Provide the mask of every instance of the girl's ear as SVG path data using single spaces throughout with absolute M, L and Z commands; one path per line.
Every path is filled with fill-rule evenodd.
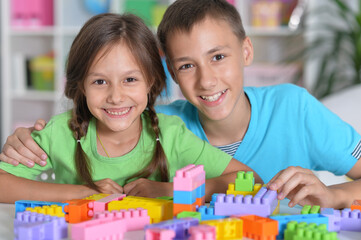
M 246 37 L 243 42 L 242 48 L 243 52 L 244 65 L 247 66 L 249 66 L 253 61 L 254 54 L 253 47 L 252 43 L 249 37 Z

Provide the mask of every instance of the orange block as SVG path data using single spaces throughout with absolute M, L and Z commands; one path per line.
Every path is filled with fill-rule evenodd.
M 196 205 L 200 206 L 205 205 L 205 197 L 204 196 L 201 198 L 196 198 L 196 200 L 195 205 Z
M 191 211 L 195 212 L 196 210 L 196 205 L 197 205 L 196 203 L 190 204 L 175 204 L 174 202 L 173 207 L 173 215 L 175 216 L 180 213 L 184 211 Z
M 357 209 L 361 211 L 361 200 L 354 200 L 351 206 L 351 210 L 353 211 L 353 210 Z
M 64 206 L 65 216 L 65 220 L 70 223 L 77 223 L 92 219 L 92 218 L 94 214 L 93 209 L 94 203 L 93 205 L 94 200 L 75 199 L 75 200 L 64 201 L 70 205 L 68 205 Z
M 275 240 L 277 235 L 278 235 L 278 221 L 268 218 L 261 217 L 256 215 L 249 215 L 245 216 L 242 216 L 239 218 L 243 220 L 243 236 L 249 238 L 257 240 Z

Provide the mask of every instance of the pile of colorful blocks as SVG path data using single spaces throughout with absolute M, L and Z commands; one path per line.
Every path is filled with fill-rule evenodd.
M 298 215 L 285 215 L 279 214 L 279 202 L 277 198 L 277 192 L 269 190 L 259 184 L 254 184 L 253 172 L 239 172 L 235 183 L 230 183 L 226 194 L 221 193 L 213 194 L 211 204 L 205 204 L 205 173 L 202 165 L 189 165 L 177 171 L 173 180 L 174 186 L 174 196 L 154 199 L 116 194 L 98 194 L 82 199 L 71 200 L 60 203 L 35 201 L 16 201 L 16 216 L 14 220 L 14 227 L 15 239 L 19 240 L 44 239 L 73 239 L 77 240 L 116 239 L 123 239 L 126 232 L 141 230 L 140 235 L 149 240 L 178 240 L 182 239 L 197 240 L 228 239 L 240 239 L 244 237 L 260 240 L 284 239 L 289 240 L 336 240 L 338 231 L 361 231 L 361 201 L 356 200 L 350 209 L 337 210 L 328 208 L 322 209 L 318 206 L 305 206 Z

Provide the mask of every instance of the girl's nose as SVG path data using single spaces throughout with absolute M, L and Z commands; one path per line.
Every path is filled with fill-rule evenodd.
M 116 104 L 122 102 L 124 99 L 124 92 L 122 88 L 120 87 L 111 87 L 109 90 L 108 98 L 108 102 Z

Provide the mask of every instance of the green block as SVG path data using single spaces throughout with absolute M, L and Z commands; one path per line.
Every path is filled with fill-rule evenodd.
M 148 26 L 152 26 L 153 20 L 153 9 L 157 2 L 156 0 L 126 0 L 124 8 L 125 12 L 132 13 L 142 18 L 144 21 Z
M 315 205 L 311 207 L 310 205 L 306 205 L 302 208 L 301 213 L 302 214 L 315 214 L 320 213 L 320 206 L 316 205 Z
M 335 232 L 330 232 L 327 230 L 327 226 L 326 224 L 322 224 L 318 225 L 315 223 L 310 223 L 308 224 L 304 222 L 299 223 L 295 221 L 292 221 L 287 224 L 287 227 L 284 232 L 284 240 L 338 240 L 337 233 Z
M 240 171 L 237 173 L 237 177 L 235 181 L 235 191 L 253 191 L 254 189 L 254 178 L 252 170 L 245 173 L 244 171 Z
M 184 218 L 195 218 L 199 220 L 200 223 L 201 221 L 201 213 L 199 212 L 184 211 L 178 214 L 177 215 L 177 219 Z
M 161 197 L 157 197 L 156 199 L 170 200 L 173 201 L 173 197 L 171 196 L 163 196 Z

